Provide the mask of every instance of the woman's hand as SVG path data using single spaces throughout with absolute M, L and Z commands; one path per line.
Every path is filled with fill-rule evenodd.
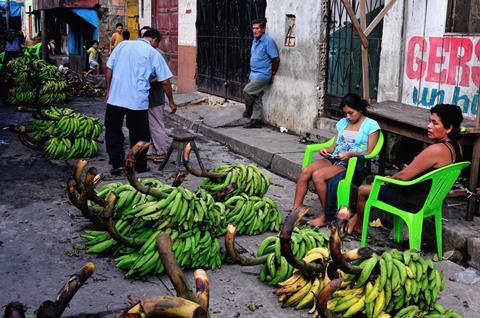
M 322 157 L 329 157 L 330 155 L 330 153 L 328 149 L 326 148 L 322 148 L 319 152 Z
M 338 159 L 342 161 L 347 161 L 355 155 L 351 152 L 343 152 L 338 155 Z

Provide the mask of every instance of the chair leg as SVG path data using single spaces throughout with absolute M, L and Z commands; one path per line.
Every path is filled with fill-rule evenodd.
M 167 164 L 170 157 L 172 153 L 174 148 L 173 147 L 173 142 L 169 147 L 167 151 L 167 153 L 164 160 L 159 166 L 158 171 L 159 171 L 163 170 L 166 165 Z
M 423 219 L 419 218 L 415 219 L 413 219 L 412 224 L 407 224 L 409 232 L 409 248 L 411 249 L 415 249 L 420 250 L 421 248 L 422 235 L 423 223 Z
M 184 148 L 185 145 L 183 144 L 181 145 L 182 147 L 178 149 L 177 150 L 176 168 L 176 170 L 177 174 L 180 170 L 180 166 L 182 163 L 182 151 Z M 183 149 L 181 150 L 179 149 Z
M 197 159 L 197 161 L 199 165 L 202 172 L 206 170 L 205 169 L 201 160 L 199 152 L 194 141 L 192 141 L 191 144 L 193 150 Z
M 435 224 L 437 248 L 437 255 L 439 260 L 443 260 L 443 254 L 442 235 L 442 211 L 440 210 L 441 211 L 437 213 L 436 212 L 434 216 L 435 220 Z
M 403 235 L 404 224 L 403 220 L 399 217 L 395 215 L 394 214 L 393 227 L 393 234 L 394 242 L 399 243 L 401 242 Z
M 371 204 L 367 201 L 364 208 L 364 212 L 362 224 L 361 244 L 361 247 L 365 247 L 366 246 L 367 230 L 368 232 L 369 217 L 371 208 Z

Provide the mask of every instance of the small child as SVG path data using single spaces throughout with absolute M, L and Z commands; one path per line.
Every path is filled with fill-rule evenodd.
M 98 58 L 100 50 L 99 47 L 99 42 L 95 40 L 92 43 L 91 47 L 86 51 L 89 55 L 89 64 L 90 68 L 88 72 L 87 71 L 87 75 L 94 71 L 97 76 L 99 73 L 99 65 Z

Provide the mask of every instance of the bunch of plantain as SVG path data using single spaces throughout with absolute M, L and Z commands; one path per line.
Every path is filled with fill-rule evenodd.
M 247 194 L 249 196 L 257 196 L 262 197 L 267 191 L 270 185 L 270 180 L 267 174 L 262 173 L 257 166 L 251 164 L 247 165 L 243 164 L 226 164 L 214 168 L 210 171 L 212 172 L 226 175 L 222 178 L 217 179 L 205 178 L 200 187 L 211 193 L 215 193 L 232 183 L 236 183 L 236 189 L 229 195 L 231 196 L 243 193 Z
M 41 119 L 33 118 L 29 119 L 26 126 L 32 134 L 34 139 L 45 139 L 45 152 L 48 158 L 57 159 L 69 159 L 73 157 L 90 157 L 98 153 L 99 149 L 97 140 L 104 128 L 97 118 L 79 113 L 67 108 L 51 107 L 42 111 Z
M 259 275 L 259 279 L 272 285 L 276 285 L 292 276 L 294 269 L 281 254 L 280 240 L 278 235 L 266 237 L 260 244 L 257 252 L 257 256 L 261 256 L 268 255 L 267 260 L 262 266 Z M 292 235 L 292 250 L 296 258 L 300 259 L 304 258 L 308 251 L 327 247 L 329 243 L 329 238 L 327 233 L 317 231 L 309 227 L 305 227 L 301 228 L 294 228 Z
M 150 195 L 146 195 L 136 190 L 129 184 L 122 184 L 118 182 L 103 185 L 97 192 L 98 197 L 104 199 L 112 190 L 118 194 L 118 199 L 115 203 L 114 216 L 116 229 L 120 234 L 135 240 L 144 242 L 137 248 L 124 246 L 111 237 L 108 231 L 98 231 L 92 230 L 84 231 L 82 235 L 87 241 L 87 253 L 112 253 L 116 258 L 117 267 L 126 271 L 126 278 L 137 278 L 152 274 L 158 274 L 164 271 L 163 265 L 155 248 L 155 239 L 161 233 L 169 235 L 173 242 L 172 249 L 178 263 L 185 268 L 220 268 L 222 261 L 219 241 L 216 237 L 220 228 L 225 228 L 222 224 L 224 209 L 223 204 L 215 202 L 210 194 L 201 189 L 194 193 L 182 187 L 174 187 L 166 185 L 154 178 L 140 179 L 140 183 L 156 189 L 165 194 L 165 198 L 160 200 Z M 98 211 L 101 207 L 90 201 L 89 206 Z
M 385 317 L 386 313 L 396 317 L 416 317 L 414 312 L 429 310 L 435 305 L 438 295 L 444 286 L 444 280 L 443 273 L 435 269 L 431 259 L 424 259 L 417 250 L 400 251 L 393 249 L 389 252 L 385 252 L 380 256 L 375 254 L 358 264 L 361 269 L 360 275 L 350 274 L 346 276 L 341 289 L 333 293 L 327 304 L 327 308 L 344 317 L 349 317 L 361 313 L 368 317 Z
M 13 105 L 41 103 L 45 105 L 62 103 L 68 100 L 69 97 L 67 93 L 68 83 L 63 73 L 56 67 L 42 60 L 33 60 L 23 57 L 21 57 L 9 62 L 7 66 L 7 81 L 11 87 L 8 94 L 7 101 Z
M 282 220 L 281 215 L 274 201 L 268 197 L 249 196 L 244 193 L 230 197 L 224 202 L 226 210 L 226 223 L 236 225 L 238 233 L 252 235 L 258 234 L 269 230 L 272 231 L 278 231 Z
M 295 307 L 297 309 L 302 309 L 313 304 L 315 296 L 317 296 L 324 286 L 324 279 L 321 274 L 313 277 L 307 278 L 297 269 L 295 269 L 292 276 L 285 280 L 278 283 L 279 288 L 276 291 L 276 295 L 279 296 L 279 302 L 283 302 L 283 306 Z M 321 247 L 317 247 L 307 251 L 304 257 L 302 258 L 305 263 L 316 262 L 326 260 L 330 257 L 328 249 Z

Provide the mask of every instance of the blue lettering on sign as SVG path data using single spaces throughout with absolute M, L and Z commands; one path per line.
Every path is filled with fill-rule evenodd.
M 420 90 L 416 87 L 413 88 L 412 100 L 413 104 L 421 106 L 430 108 L 436 104 L 448 103 L 460 106 L 464 114 L 476 115 L 477 111 L 478 101 L 480 93 L 480 88 L 473 96 L 465 95 L 461 95 L 461 89 L 459 86 L 455 86 L 454 90 L 453 95 L 450 101 L 445 99 L 445 91 L 434 88 L 430 88 L 426 87 L 422 88 L 421 97 L 420 96 Z

